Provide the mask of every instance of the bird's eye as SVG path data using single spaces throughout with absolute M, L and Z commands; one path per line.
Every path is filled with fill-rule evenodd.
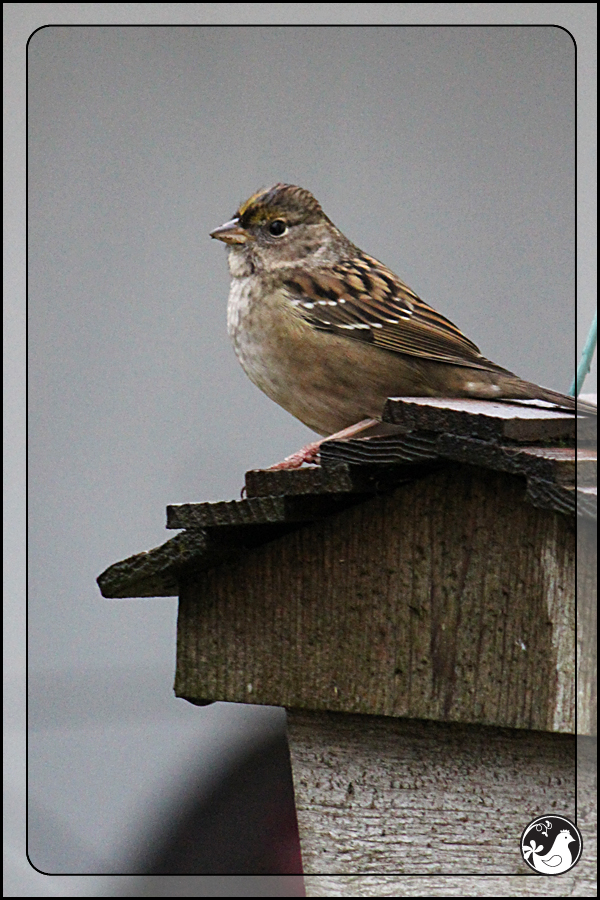
M 269 224 L 269 231 L 271 235 L 276 236 L 282 236 L 287 230 L 287 226 L 285 222 L 280 219 L 276 219 Z

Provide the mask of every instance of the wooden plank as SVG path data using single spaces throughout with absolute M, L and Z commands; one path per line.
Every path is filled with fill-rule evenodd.
M 120 598 L 174 596 L 178 594 L 180 572 L 190 565 L 201 566 L 203 558 L 208 554 L 214 559 L 214 549 L 210 545 L 206 535 L 201 532 L 179 534 L 156 549 L 131 556 L 108 567 L 96 580 L 104 598 Z
M 550 447 L 507 445 L 474 438 L 449 434 L 430 435 L 410 434 L 400 434 L 373 438 L 369 437 L 327 441 L 322 444 L 321 453 L 323 468 L 342 463 L 361 463 L 366 469 L 369 465 L 405 463 L 410 460 L 418 461 L 424 455 L 433 459 L 441 457 L 497 470 L 530 476 L 567 484 L 574 484 L 576 476 L 579 484 L 595 484 L 597 471 L 597 452 L 589 448 L 577 451 L 574 447 Z
M 596 451 L 588 450 L 578 461 L 575 447 L 555 447 L 521 446 L 498 444 L 470 438 L 445 434 L 439 436 L 437 444 L 440 454 L 445 458 L 477 465 L 496 470 L 519 474 L 555 483 L 575 485 L 576 475 L 580 483 L 594 484 L 596 479 Z
M 426 464 L 439 458 L 438 436 L 434 434 L 416 433 L 399 433 L 381 436 L 353 438 L 343 440 L 331 439 L 324 441 L 321 445 L 319 453 L 321 464 L 325 468 L 343 463 L 364 467 L 371 465 Z
M 245 478 L 247 498 L 282 495 L 291 496 L 306 494 L 338 494 L 343 493 L 372 494 L 392 489 L 408 477 L 412 477 L 416 474 L 412 467 L 403 469 L 395 460 L 394 465 L 386 467 L 382 465 L 375 467 L 371 465 L 362 466 L 339 463 L 325 467 L 318 465 L 289 470 L 252 470 L 247 472 Z
M 523 503 L 524 481 L 512 476 L 458 464 L 301 529 L 213 570 L 191 577 L 180 586 L 176 695 L 191 699 L 247 702 L 570 732 L 575 728 L 574 665 L 574 587 L 575 535 L 571 519 Z
M 313 466 L 290 470 L 251 470 L 245 473 L 245 482 L 246 494 L 249 499 L 255 497 L 285 495 L 354 492 L 355 486 L 351 466 L 341 464 L 326 471 L 321 466 Z
M 114 599 L 178 596 L 182 577 L 217 566 L 261 545 L 287 534 L 299 527 L 299 523 L 258 523 L 210 529 L 193 528 L 185 531 L 156 548 L 133 556 L 110 566 L 96 578 L 103 597 Z
M 576 481 L 580 485 L 597 485 L 597 449 L 589 447 L 579 447 L 575 448 L 565 447 L 544 447 L 528 446 L 519 451 L 526 454 L 529 458 L 536 457 L 544 461 L 544 465 L 549 465 L 549 469 L 546 473 L 541 469 L 535 474 L 548 480 L 572 484 Z
M 557 878 L 537 877 L 533 874 L 500 875 L 487 872 L 481 875 L 440 873 L 432 874 L 327 874 L 304 872 L 306 895 L 310 897 L 346 896 L 351 897 L 465 897 L 469 896 L 510 897 L 597 896 L 597 783 L 597 743 L 595 739 L 577 737 L 576 766 L 576 823 L 582 834 L 584 851 L 577 867 Z M 523 753 L 515 746 L 517 762 L 506 774 L 509 792 L 519 783 L 511 770 L 517 769 L 517 777 L 522 777 Z M 496 811 L 486 803 L 491 799 L 487 793 L 480 796 L 482 811 L 494 820 Z M 455 777 L 448 794 L 439 797 L 440 809 L 456 796 L 457 788 Z M 413 843 L 403 842 L 400 848 L 403 861 L 411 862 Z M 508 828 L 514 822 L 522 805 L 522 797 L 516 797 L 513 814 L 507 818 Z M 444 841 L 445 829 L 440 827 L 428 837 L 426 843 L 431 845 L 431 840 Z M 339 836 L 339 830 L 332 835 L 325 835 L 320 828 L 324 841 L 321 852 L 331 845 L 331 838 Z M 465 842 L 461 839 L 456 841 L 455 866 Z M 300 803 L 304 802 L 304 786 L 302 782 L 298 789 Z M 487 820 L 477 840 L 486 840 Z M 314 774 L 309 771 L 306 785 L 314 784 Z M 542 751 L 546 759 L 541 763 L 547 765 L 547 749 L 542 743 Z M 539 774 L 541 768 L 539 758 L 533 769 Z M 451 828 L 455 827 L 453 817 L 447 816 Z M 506 848 L 506 831 L 500 838 Z M 557 799 L 557 808 L 562 808 L 562 798 Z M 490 763 L 493 770 L 497 771 L 495 760 Z M 319 784 L 319 797 L 325 792 Z M 563 778 L 557 775 L 557 786 Z M 493 858 L 491 853 L 488 858 L 491 866 Z M 409 827 L 415 829 L 415 823 L 411 821 Z M 421 845 L 415 842 L 417 853 Z M 455 771 L 460 778 L 460 770 L 456 767 Z M 307 840 L 314 842 L 314 835 Z M 507 762 L 504 754 L 501 762 Z M 309 734 L 308 741 L 314 746 Z M 390 842 L 392 853 L 395 846 Z
M 343 463 L 360 463 L 365 469 L 369 466 L 402 464 L 409 473 L 408 458 L 422 462 L 418 441 L 422 436 L 424 451 L 431 456 L 431 463 L 451 460 L 498 471 L 526 476 L 528 485 L 526 498 L 538 507 L 552 509 L 570 515 L 596 516 L 595 493 L 589 488 L 596 483 L 597 469 L 597 454 L 594 448 L 521 446 L 503 444 L 450 434 L 428 435 L 399 434 L 393 435 L 326 441 L 320 449 L 323 469 Z M 579 493 L 574 493 L 575 479 L 580 487 Z
M 575 441 L 576 433 L 580 440 L 593 440 L 598 430 L 596 417 L 580 416 L 548 406 L 511 402 L 428 398 L 388 398 L 383 415 L 384 421 L 396 424 L 410 431 L 429 431 L 478 438 L 489 441 L 511 440 L 519 442 L 566 440 Z
M 288 710 L 288 735 L 304 873 L 338 875 L 431 875 L 440 884 L 440 875 L 495 875 L 530 874 L 519 850 L 521 833 L 531 819 L 554 810 L 575 819 L 575 737 L 571 736 L 393 718 Z
M 259 497 L 237 501 L 194 503 L 171 505 L 167 507 L 167 529 L 185 528 L 199 528 L 212 529 L 284 523 L 300 523 L 309 522 L 341 510 L 364 499 L 362 494 L 338 494 L 300 495 L 268 497 Z

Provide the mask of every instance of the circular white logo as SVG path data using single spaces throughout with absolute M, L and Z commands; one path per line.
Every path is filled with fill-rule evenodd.
M 582 839 L 581 834 L 575 825 L 568 819 L 562 816 L 552 815 L 537 817 L 526 828 L 521 837 L 520 849 L 524 860 L 534 871 L 546 875 L 556 875 L 565 873 L 575 866 L 581 856 L 582 848 Z

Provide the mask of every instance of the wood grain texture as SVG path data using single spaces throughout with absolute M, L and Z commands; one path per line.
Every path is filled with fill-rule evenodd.
M 305 875 L 306 897 L 332 897 L 337 896 L 360 897 L 364 896 L 379 897 L 397 897 L 401 896 L 428 897 L 568 897 L 580 896 L 597 897 L 597 889 L 593 875 L 583 878 L 577 869 L 555 879 L 524 875 L 504 876 L 423 876 L 369 875 Z
M 492 443 L 471 438 L 445 434 L 439 436 L 438 443 L 439 450 L 445 458 L 493 469 L 538 478 L 553 483 L 575 484 L 576 471 L 579 484 L 596 484 L 597 474 L 597 452 L 591 448 L 585 448 L 577 452 L 575 447 L 525 446 Z
M 563 411 L 539 401 L 491 401 L 422 397 L 418 398 L 388 398 L 383 413 L 384 421 L 399 425 L 411 431 L 431 431 L 484 439 L 488 441 L 507 439 L 519 441 L 555 440 L 559 439 L 574 440 L 577 435 L 581 440 L 592 439 L 597 426 L 595 417 L 583 415 L 576 416 L 573 412 Z
M 320 450 L 321 466 L 325 472 L 338 466 L 376 471 L 378 467 L 399 468 L 410 471 L 410 464 L 425 466 L 424 459 L 429 458 L 429 467 L 448 465 L 453 461 L 527 477 L 526 499 L 539 508 L 552 509 L 567 515 L 597 519 L 596 502 L 597 452 L 592 448 L 524 446 L 445 433 L 433 434 L 400 433 L 371 437 L 323 441 Z M 484 421 L 486 429 L 491 423 L 487 417 Z
M 290 497 L 301 495 L 340 494 L 348 493 L 361 494 L 375 494 L 392 489 L 400 483 L 420 476 L 431 469 L 431 464 L 427 462 L 423 468 L 414 463 L 404 466 L 396 464 L 388 466 L 378 465 L 359 466 L 336 462 L 336 464 L 326 468 L 322 466 L 312 466 L 289 470 L 251 470 L 245 473 L 246 494 L 248 498 L 283 495 Z
M 577 567 L 576 571 L 577 603 L 577 733 L 583 735 L 597 735 L 597 553 L 598 535 L 597 522 L 580 518 L 577 529 Z
M 354 465 L 379 465 L 423 464 L 430 460 L 434 462 L 439 456 L 439 435 L 422 432 L 401 432 L 379 436 L 338 439 L 331 438 L 324 440 L 320 446 L 319 455 L 322 467 L 327 467 L 341 463 L 348 463 Z
M 167 528 L 199 528 L 214 529 L 284 523 L 309 522 L 336 512 L 362 500 L 364 496 L 358 493 L 325 494 L 257 497 L 235 501 L 211 502 L 171 505 L 167 507 Z
M 523 502 L 524 479 L 465 466 L 456 465 L 268 543 L 245 556 L 183 581 L 180 588 L 176 694 L 194 701 L 221 700 L 545 730 L 572 732 L 575 726 L 574 667 L 574 584 L 575 532 L 573 520 L 554 512 L 539 510 Z
M 304 871 L 308 873 L 373 874 L 508 874 L 529 873 L 519 851 L 520 833 L 533 818 L 554 811 L 573 819 L 575 812 L 575 738 L 571 736 L 367 716 L 292 711 L 288 711 L 288 733 Z
M 157 548 L 137 554 L 113 564 L 97 577 L 97 581 L 103 597 L 114 598 L 176 596 L 178 592 L 180 572 L 187 567 L 193 566 L 195 571 L 209 557 L 212 561 L 224 558 L 216 555 L 206 533 L 198 531 L 179 534 Z

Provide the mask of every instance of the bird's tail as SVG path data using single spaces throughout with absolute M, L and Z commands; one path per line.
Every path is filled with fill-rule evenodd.
M 597 405 L 584 401 L 572 396 L 541 387 L 533 383 L 523 381 L 519 379 L 520 383 L 515 394 L 514 399 L 520 398 L 523 399 L 542 400 L 554 404 L 562 409 L 573 410 L 580 414 L 593 416 L 597 416 Z

